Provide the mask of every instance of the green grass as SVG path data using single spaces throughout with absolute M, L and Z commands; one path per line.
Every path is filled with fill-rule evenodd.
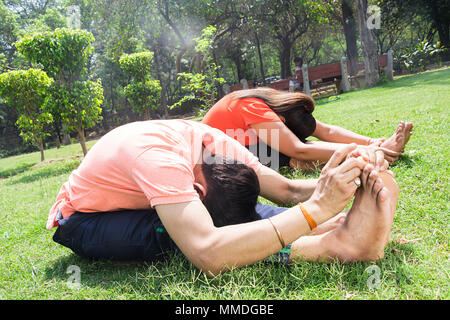
M 212 279 L 207 278 L 182 257 L 174 256 L 170 261 L 151 264 L 144 263 L 90 262 L 82 259 L 52 241 L 53 232 L 45 229 L 47 215 L 60 187 L 80 162 L 77 158 L 66 161 L 57 161 L 35 166 L 39 159 L 39 154 L 29 154 L 0 160 L 0 299 L 277 299 L 449 299 L 449 152 L 450 68 L 399 78 L 394 81 L 369 90 L 352 92 L 342 95 L 340 100 L 329 103 L 320 100 L 314 115 L 323 122 L 336 124 L 373 137 L 390 136 L 401 119 L 415 122 L 415 132 L 408 145 L 406 153 L 393 168 L 401 191 L 397 211 L 391 234 L 392 241 L 386 249 L 386 257 L 375 264 L 381 269 L 379 289 L 370 289 L 367 284 L 370 274 L 365 271 L 373 263 L 357 263 L 346 265 L 335 263 L 296 263 L 289 267 L 279 267 L 261 263 L 224 274 Z M 80 154 L 82 148 L 77 144 L 45 152 L 47 159 L 69 158 Z M 67 270 L 73 264 L 81 269 L 81 287 L 71 287 Z M 287 176 L 295 178 L 303 177 L 298 171 L 284 171 Z M 418 240 L 405 243 L 396 243 L 397 239 Z

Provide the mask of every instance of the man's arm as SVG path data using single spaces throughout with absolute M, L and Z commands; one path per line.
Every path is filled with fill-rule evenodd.
M 197 267 L 208 275 L 215 275 L 235 267 L 241 267 L 255 263 L 279 251 L 281 247 L 276 231 L 268 219 L 218 228 L 214 226 L 212 219 L 200 200 L 182 203 L 162 205 L 156 205 L 156 210 L 163 224 L 173 240 L 190 261 Z M 354 148 L 349 146 L 334 155 L 325 168 L 311 197 L 304 205 L 309 213 L 318 224 L 323 223 L 341 211 L 351 199 L 356 190 L 356 185 L 352 181 L 361 174 L 365 164 L 362 160 L 354 158 L 345 161 L 342 165 L 338 166 Z M 272 222 L 282 236 L 283 240 L 287 244 L 310 232 L 309 224 L 301 212 L 299 207 L 295 206 L 272 218 Z M 270 186 L 266 176 L 261 176 L 264 195 L 279 196 L 277 191 L 269 191 L 276 186 Z M 269 176 L 270 181 L 274 181 L 273 176 Z

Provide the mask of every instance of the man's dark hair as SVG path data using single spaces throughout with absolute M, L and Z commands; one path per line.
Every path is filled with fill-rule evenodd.
M 235 160 L 228 159 L 217 155 L 213 155 L 206 159 L 201 166 L 202 170 L 207 186 L 207 191 L 203 203 L 208 210 L 216 227 L 244 223 L 258 220 L 259 216 L 256 213 L 255 208 L 260 191 L 259 181 L 255 171 L 246 165 Z

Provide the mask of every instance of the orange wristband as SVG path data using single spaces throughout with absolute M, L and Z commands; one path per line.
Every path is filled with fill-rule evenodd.
M 301 210 L 311 229 L 312 230 L 316 228 L 317 227 L 317 223 L 316 222 L 308 212 L 302 203 L 300 203 L 298 204 Z

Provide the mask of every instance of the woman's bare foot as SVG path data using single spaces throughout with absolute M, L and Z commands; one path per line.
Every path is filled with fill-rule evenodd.
M 406 122 L 405 127 L 405 146 L 409 141 L 409 140 L 413 133 L 413 129 L 414 127 L 413 123 L 409 122 Z
M 382 147 L 394 151 L 402 153 L 404 152 L 406 144 L 407 144 L 412 134 L 413 124 L 409 122 L 405 122 L 401 121 L 394 134 L 380 145 Z
M 396 183 L 392 176 L 386 173 L 379 173 L 373 169 L 372 165 L 368 165 L 361 175 L 362 185 L 357 191 L 352 208 L 351 208 L 343 225 L 332 232 L 336 232 L 336 239 L 338 239 L 336 256 L 343 262 L 362 261 L 373 261 L 378 259 L 384 257 L 384 249 L 389 240 L 389 235 L 395 212 L 398 195 L 398 188 Z

